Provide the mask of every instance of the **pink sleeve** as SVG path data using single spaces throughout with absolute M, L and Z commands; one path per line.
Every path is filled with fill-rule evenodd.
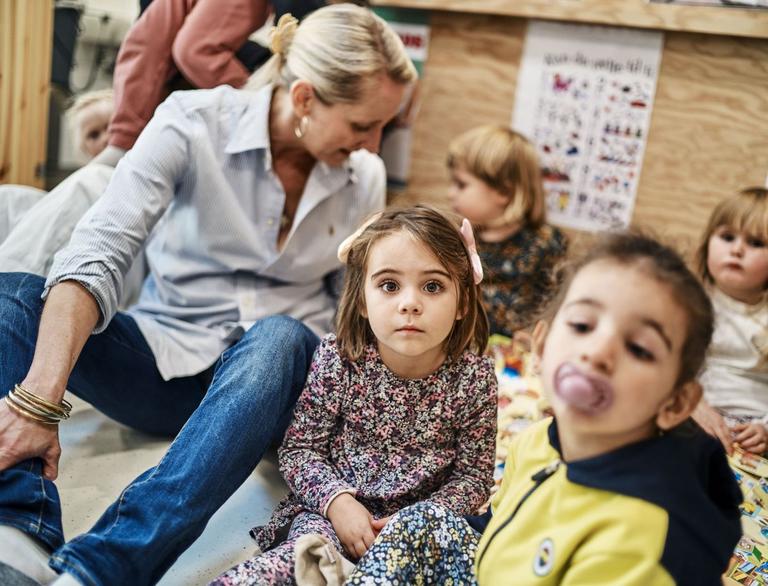
M 173 43 L 172 51 L 174 62 L 184 77 L 197 88 L 209 88 L 224 84 L 240 87 L 246 83 L 250 73 L 235 57 L 235 53 L 240 49 L 251 33 L 261 27 L 266 21 L 269 11 L 268 1 L 264 0 L 199 0 L 194 10 L 184 23 Z
M 121 46 L 115 67 L 113 83 L 115 98 L 115 110 L 109 128 L 109 144 L 126 150 L 130 149 L 158 106 L 167 96 L 167 82 L 176 71 L 172 57 L 173 41 L 197 0 L 154 0 L 129 31 Z

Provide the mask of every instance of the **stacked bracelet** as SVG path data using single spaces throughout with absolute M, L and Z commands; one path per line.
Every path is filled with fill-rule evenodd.
M 26 389 L 17 383 L 13 390 L 9 391 L 5 399 L 6 404 L 16 413 L 26 418 L 48 425 L 56 425 L 61 421 L 69 418 L 72 406 L 68 401 L 62 400 L 61 404 L 55 404 Z

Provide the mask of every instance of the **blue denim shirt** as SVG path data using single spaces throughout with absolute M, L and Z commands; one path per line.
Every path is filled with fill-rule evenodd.
M 276 247 L 285 192 L 272 167 L 268 124 L 272 87 L 250 92 L 224 86 L 211 90 L 175 92 L 161 105 L 131 151 L 120 161 L 104 194 L 79 223 L 67 247 L 57 253 L 46 284 L 46 290 L 64 280 L 77 280 L 93 294 L 102 314 L 94 333 L 102 331 L 115 313 L 126 272 L 145 242 L 149 272 L 138 303 L 129 309 L 155 355 L 160 373 L 165 379 L 201 373 L 256 320 L 272 314 L 286 314 L 301 320 L 319 335 L 331 331 L 335 300 L 324 285 L 324 276 L 341 267 L 336 257 L 337 246 L 369 214 L 385 204 L 385 171 L 380 158 L 366 151 L 355 151 L 340 168 L 317 162 L 310 173 L 290 232 L 281 250 Z

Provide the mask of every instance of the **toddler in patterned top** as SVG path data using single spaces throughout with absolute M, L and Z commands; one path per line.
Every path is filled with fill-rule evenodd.
M 319 534 L 345 559 L 356 562 L 367 550 L 391 516 L 403 508 L 421 501 L 433 502 L 459 515 L 471 514 L 487 499 L 492 482 L 496 420 L 497 384 L 492 360 L 482 356 L 488 337 L 487 319 L 480 298 L 481 268 L 470 225 L 465 219 L 460 228 L 457 219 L 425 206 L 386 211 L 371 220 L 341 245 L 339 255 L 348 268 L 337 318 L 337 334 L 325 336 L 315 354 L 307 382 L 279 452 L 280 469 L 291 491 L 264 526 L 251 531 L 263 553 L 227 571 L 215 584 L 291 583 L 295 578 L 295 545 L 302 535 Z
M 749 452 L 760 454 L 768 450 L 768 306 L 766 295 L 768 288 L 768 188 L 754 187 L 745 189 L 736 195 L 721 202 L 713 211 L 698 250 L 699 272 L 708 289 L 715 311 L 715 330 L 701 381 L 704 391 L 704 398 L 693 416 L 702 427 L 721 441 L 730 454 L 735 444 Z
M 546 223 L 546 204 L 539 159 L 535 147 L 522 135 L 508 128 L 490 125 L 473 129 L 459 136 L 449 146 L 448 164 L 452 182 L 450 200 L 455 211 L 468 219 L 478 229 L 479 251 L 486 273 L 482 289 L 484 304 L 488 313 L 491 332 L 509 336 L 535 323 L 539 311 L 557 290 L 556 269 L 567 253 L 567 239 L 558 229 Z

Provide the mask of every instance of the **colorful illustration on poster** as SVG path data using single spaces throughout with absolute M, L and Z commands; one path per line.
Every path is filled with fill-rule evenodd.
M 534 21 L 529 24 L 518 80 L 512 126 L 535 142 L 540 152 L 547 191 L 549 219 L 557 224 L 592 231 L 627 227 L 631 219 L 650 122 L 663 38 L 660 32 Z

